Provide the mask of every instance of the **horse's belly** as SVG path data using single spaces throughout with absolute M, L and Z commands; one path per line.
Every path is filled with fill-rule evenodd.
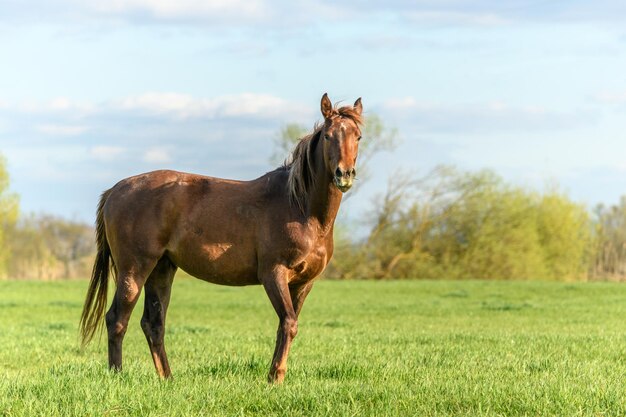
M 234 286 L 252 285 L 258 284 L 256 258 L 254 251 L 246 250 L 230 243 L 213 243 L 186 250 L 182 248 L 171 252 L 170 256 L 173 262 L 184 271 L 195 277 L 211 283 Z

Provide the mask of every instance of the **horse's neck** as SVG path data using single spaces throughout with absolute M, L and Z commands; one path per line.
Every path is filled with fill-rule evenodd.
M 322 234 L 326 234 L 331 231 L 342 199 L 342 193 L 336 188 L 332 182 L 332 178 L 328 173 L 325 164 L 323 154 L 323 144 L 318 142 L 314 154 L 314 171 L 316 178 L 308 203 L 307 212 L 319 222 Z

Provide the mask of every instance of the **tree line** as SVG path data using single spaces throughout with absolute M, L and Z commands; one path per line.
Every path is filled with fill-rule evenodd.
M 530 279 L 574 281 L 607 276 L 602 265 L 595 269 L 590 267 L 599 253 L 597 245 L 601 229 L 583 205 L 574 202 L 557 189 L 540 192 L 509 184 L 491 171 L 465 172 L 449 167 L 438 167 L 426 176 L 417 179 L 407 175 L 394 178 L 373 209 L 368 220 L 369 231 L 366 238 L 357 242 L 343 242 L 337 249 L 330 274 L 337 277 L 349 279 L 365 276 L 381 279 L 427 278 L 432 279 Z
M 626 196 L 619 203 L 608 207 L 601 205 L 592 210 L 572 200 L 555 186 L 542 192 L 508 183 L 491 171 L 466 172 L 442 165 L 420 179 L 405 175 L 396 176 L 382 195 L 377 198 L 365 223 L 368 231 L 366 237 L 355 241 L 348 238 L 350 232 L 338 224 L 335 255 L 326 275 L 341 279 L 368 277 L 378 279 L 406 279 L 417 278 L 440 279 L 528 279 L 565 281 L 596 280 L 626 280 Z
M 19 197 L 9 191 L 9 178 L 6 168 L 6 161 L 0 156 L 0 279 L 32 279 L 51 280 L 75 278 L 85 278 L 90 276 L 93 259 L 95 252 L 94 234 L 92 226 L 84 223 L 46 214 L 20 214 L 19 209 Z
M 383 193 L 372 202 L 371 209 L 358 226 L 365 233 L 355 239 L 353 227 L 341 222 L 335 226 L 335 249 L 333 259 L 324 274 L 328 279 L 529 279 L 566 281 L 626 279 L 626 196 L 613 206 L 600 205 L 590 210 L 584 205 L 573 201 L 556 186 L 542 191 L 508 183 L 490 170 L 467 172 L 448 166 L 441 166 L 422 176 L 407 172 L 394 175 Z M 88 278 L 95 253 L 93 226 L 83 223 L 45 214 L 20 215 L 18 196 L 10 192 L 6 161 L 0 157 L 0 279 L 51 279 Z M 395 148 L 398 132 L 386 127 L 377 115 L 369 115 L 365 129 L 359 159 L 360 187 L 367 181 L 369 163 L 376 153 Z M 284 155 L 307 130 L 302 126 L 292 124 L 285 127 L 276 138 L 273 162 L 278 162 L 277 155 Z

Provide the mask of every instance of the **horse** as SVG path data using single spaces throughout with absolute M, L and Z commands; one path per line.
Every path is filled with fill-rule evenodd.
M 197 278 L 211 283 L 231 286 L 262 285 L 279 319 L 275 348 L 268 376 L 269 383 L 280 383 L 284 380 L 290 347 L 298 329 L 298 316 L 315 280 L 326 267 L 333 254 L 333 228 L 343 194 L 351 188 L 356 175 L 356 163 L 363 119 L 361 97 L 351 106 L 334 107 L 325 93 L 320 104 L 323 122 L 315 125 L 312 133 L 300 139 L 290 156 L 282 166 L 252 181 L 239 181 L 166 170 L 153 171 L 124 179 L 101 194 L 96 214 L 96 234 L 97 252 L 80 320 L 80 334 L 83 347 L 90 342 L 105 320 L 108 337 L 108 360 L 110 370 L 122 370 L 122 343 L 132 311 L 143 287 L 145 291 L 145 303 L 141 323 L 159 378 L 170 378 L 171 372 L 164 345 L 165 323 L 174 275 L 178 268 Z M 116 288 L 110 308 L 105 314 L 109 274 L 114 276 Z

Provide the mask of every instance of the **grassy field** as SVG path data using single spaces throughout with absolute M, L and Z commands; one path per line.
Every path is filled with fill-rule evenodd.
M 107 371 L 104 336 L 82 351 L 78 348 L 77 323 L 87 282 L 0 282 L 0 415 L 17 415 L 146 415 L 163 416 L 186 415 L 372 415 L 508 415 L 616 416 L 626 414 L 626 286 L 611 283 L 573 284 L 525 282 L 424 282 L 319 282 L 309 297 L 300 319 L 300 331 L 292 349 L 286 381 L 279 387 L 265 383 L 278 320 L 260 287 L 236 288 L 220 287 L 187 278 L 175 281 L 166 339 L 174 380 L 158 381 L 139 323 L 141 308 L 136 308 L 124 346 L 124 371 L 118 375 Z

